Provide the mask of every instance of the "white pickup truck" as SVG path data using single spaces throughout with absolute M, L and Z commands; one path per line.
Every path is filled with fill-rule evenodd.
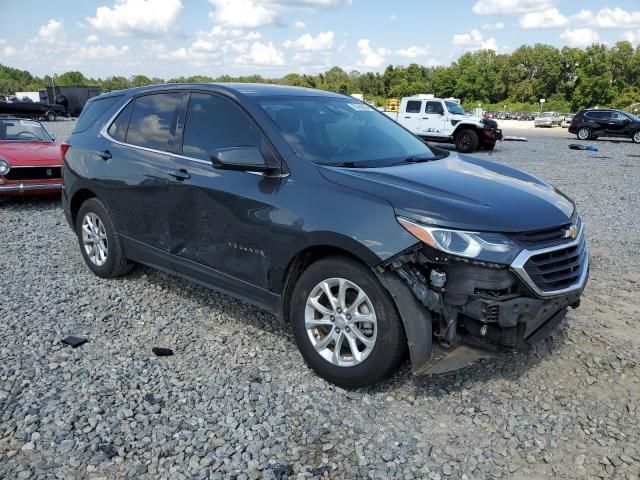
M 493 150 L 497 141 L 502 139 L 502 132 L 494 120 L 467 115 L 459 103 L 453 100 L 435 98 L 431 95 L 417 95 L 402 98 L 398 112 L 384 112 L 389 116 L 416 135 L 425 140 L 436 142 L 454 143 L 458 151 L 464 153 L 470 153 L 478 149 Z

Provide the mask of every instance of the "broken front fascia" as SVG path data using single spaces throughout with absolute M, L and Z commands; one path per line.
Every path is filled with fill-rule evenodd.
M 548 299 L 537 298 L 508 265 L 481 262 L 445 254 L 425 245 L 416 245 L 375 268 L 377 276 L 393 297 L 404 324 L 409 346 L 414 374 L 438 373 L 461 368 L 480 358 L 490 357 L 504 351 L 527 351 L 533 343 L 545 337 L 564 317 L 568 306 L 578 308 L 582 289 L 561 296 Z

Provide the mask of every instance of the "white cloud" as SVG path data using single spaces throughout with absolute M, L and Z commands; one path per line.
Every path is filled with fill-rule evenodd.
M 36 43 L 50 45 L 59 44 L 64 38 L 64 30 L 63 23 L 55 19 L 50 19 L 47 24 L 43 25 L 39 28 L 36 36 L 30 40 L 30 43 Z
M 487 23 L 489 24 L 484 24 L 482 27 L 483 30 L 499 30 L 503 29 L 505 25 L 504 24 L 503 22 L 498 22 L 493 24 Z
M 640 30 L 635 30 L 637 31 L 628 31 L 624 32 L 623 37 L 624 40 L 629 42 L 632 44 L 637 46 L 640 45 Z
M 543 10 L 554 7 L 555 0 L 478 0 L 473 7 L 473 12 L 479 15 L 509 14 L 518 13 L 524 13 Z
M 526 29 L 539 28 L 552 28 L 563 27 L 568 24 L 568 20 L 556 7 L 538 12 L 531 12 L 524 15 L 520 18 L 519 23 L 521 27 Z
M 594 14 L 591 10 L 582 10 L 571 18 L 578 25 L 582 27 L 588 27 L 604 29 L 611 28 L 640 28 L 640 11 L 629 12 L 620 8 L 604 8 Z
M 294 41 L 288 40 L 284 42 L 283 46 L 286 48 L 290 48 L 303 51 L 323 51 L 330 50 L 333 46 L 334 34 L 331 30 L 326 32 L 321 32 L 315 37 L 308 33 L 306 33 Z
M 10 57 L 16 54 L 18 52 L 17 51 L 14 47 L 8 46 L 2 50 L 2 55 L 5 57 Z
M 293 10 L 304 10 L 312 12 L 327 8 L 351 3 L 351 0 L 208 0 L 214 7 L 214 11 L 209 14 L 214 22 L 230 27 L 241 28 L 256 28 L 280 22 L 280 17 L 283 12 Z
M 96 43 L 99 41 L 99 37 L 96 35 L 92 35 L 94 34 L 87 36 L 85 41 L 88 43 Z
M 241 28 L 255 28 L 274 23 L 277 16 L 277 13 L 273 6 L 265 5 L 263 2 L 250 0 L 209 0 L 210 3 L 214 5 L 215 9 L 210 15 L 212 19 L 216 22 L 226 26 Z
M 182 0 L 117 0 L 113 7 L 102 6 L 97 8 L 95 17 L 88 17 L 87 22 L 96 29 L 117 35 L 133 35 L 137 34 L 148 35 L 158 35 L 169 32 L 173 26 L 182 7 Z
M 293 26 L 294 28 L 299 29 L 303 29 L 306 27 L 306 23 L 304 21 L 298 20 L 296 21 L 294 21 Z
M 410 59 L 414 59 L 424 57 L 428 55 L 430 50 L 428 45 L 423 46 L 412 46 L 402 49 L 395 50 L 395 54 L 401 57 Z
M 474 50 L 487 49 L 496 51 L 498 50 L 495 38 L 491 38 L 485 39 L 481 32 L 476 29 L 469 31 L 471 32 L 460 34 L 455 34 L 452 39 L 453 45 L 458 46 L 465 47 L 466 50 Z
M 386 60 L 386 56 L 389 52 L 388 50 L 383 48 L 373 49 L 370 45 L 370 39 L 363 38 L 356 43 L 361 56 L 361 59 L 355 64 L 359 67 L 371 69 L 378 68 L 384 64 Z
M 580 28 L 576 29 L 566 29 L 560 36 L 569 46 L 576 47 L 585 47 L 600 41 L 600 38 L 597 32 L 589 28 Z
M 120 60 L 128 54 L 129 50 L 128 46 L 117 47 L 113 45 L 101 46 L 103 45 L 93 45 L 86 47 L 82 47 L 74 50 L 72 54 L 67 57 L 65 61 L 67 65 L 77 65 L 98 60 L 102 61 L 109 60 Z
M 284 64 L 284 59 L 282 51 L 278 49 L 270 42 L 267 44 L 257 41 L 251 45 L 249 52 L 236 58 L 234 63 L 241 65 L 258 65 L 263 66 L 270 65 L 275 66 Z
M 0 45 L 3 45 L 7 43 L 7 40 L 3 38 L 0 38 Z
M 391 21 L 395 21 L 397 19 L 397 15 L 394 13 L 390 15 L 389 20 Z

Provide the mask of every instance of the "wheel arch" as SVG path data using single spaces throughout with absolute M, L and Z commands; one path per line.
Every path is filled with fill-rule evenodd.
M 76 192 L 71 199 L 69 206 L 70 211 L 73 224 L 75 227 L 77 219 L 77 215 L 83 203 L 87 200 L 91 198 L 97 198 L 97 195 L 91 190 L 87 188 L 82 188 Z
M 302 274 L 310 265 L 319 260 L 329 257 L 345 257 L 357 261 L 370 268 L 379 263 L 380 259 L 371 254 L 375 259 L 370 257 L 357 254 L 354 250 L 350 250 L 343 246 L 338 246 L 326 243 L 308 246 L 295 254 L 288 264 L 282 277 L 282 290 L 279 314 L 285 323 L 290 323 L 289 312 L 290 303 L 294 287 Z

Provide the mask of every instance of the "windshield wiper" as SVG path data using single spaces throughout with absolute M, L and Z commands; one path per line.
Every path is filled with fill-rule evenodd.
M 347 162 L 343 162 L 324 164 L 327 166 L 335 167 L 348 168 L 363 168 L 366 166 L 352 161 L 345 161 Z
M 403 163 L 420 163 L 434 161 L 442 159 L 447 157 L 448 153 L 446 154 L 436 155 L 431 157 L 427 157 L 413 156 L 407 158 L 402 162 L 397 163 L 396 165 Z

